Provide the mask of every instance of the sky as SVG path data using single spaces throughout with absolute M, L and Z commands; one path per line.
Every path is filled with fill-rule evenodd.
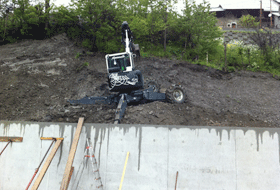
M 54 0 L 54 2 L 53 0 L 54 4 L 58 6 L 62 5 L 66 6 L 72 1 L 68 0 Z M 210 3 L 214 5 L 218 4 L 217 5 L 218 7 L 219 3 L 219 2 L 224 1 L 228 1 L 226 0 L 209 0 L 211 1 Z M 179 8 L 183 8 L 184 7 L 183 4 L 184 0 L 178 0 Z M 204 1 L 202 0 L 194 0 L 198 3 L 202 3 Z
M 205 0 L 210 3 L 210 7 L 217 7 L 220 5 L 222 5 L 224 7 L 244 7 L 249 7 L 253 6 L 255 9 L 255 7 L 259 7 L 260 3 L 260 0 Z M 68 4 L 72 1 L 68 0 L 51 0 L 52 3 L 53 1 L 55 5 L 59 6 L 61 5 L 68 6 Z M 183 9 L 185 0 L 178 0 L 178 4 L 177 4 L 176 8 L 178 12 L 181 12 L 181 9 Z M 270 0 L 262 0 L 263 4 L 263 8 L 269 9 L 270 5 Z M 189 0 L 189 2 L 194 1 L 199 4 L 203 2 L 203 0 Z M 278 10 L 278 6 L 277 6 L 273 9 Z
M 65 5 L 63 6 L 68 6 L 71 1 L 72 0 L 51 0 L 51 2 L 53 2 L 56 6 Z M 232 1 L 230 0 L 205 0 L 211 4 L 210 6 L 213 7 L 218 7 L 220 2 L 228 1 Z M 184 8 L 184 4 L 185 0 L 178 0 L 178 4 L 176 6 L 176 10 L 180 13 L 182 8 Z M 195 1 L 197 4 L 198 2 L 198 4 L 203 2 L 203 0 L 189 0 L 191 3 L 191 1 Z

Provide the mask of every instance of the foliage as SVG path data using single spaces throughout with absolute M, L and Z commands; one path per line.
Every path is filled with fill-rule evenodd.
M 79 58 L 81 54 L 78 52 L 75 57 L 75 59 L 78 59 Z
M 261 53 L 264 58 L 264 61 L 267 66 L 275 67 L 275 63 L 277 66 L 278 64 L 279 63 L 274 61 L 278 61 L 274 59 L 279 55 L 276 52 L 275 54 L 275 49 L 279 49 L 280 39 L 280 34 L 278 33 L 274 34 L 270 31 L 272 30 L 260 29 L 262 30 L 256 30 L 256 33 L 254 33 L 250 35 L 250 39 L 258 46 Z
M 174 44 L 181 45 L 181 47 L 184 47 L 184 51 L 182 53 L 182 57 L 186 59 L 191 60 L 199 59 L 199 57 L 205 57 L 207 53 L 211 54 L 215 54 L 217 49 L 216 48 L 218 44 L 217 38 L 221 37 L 222 33 L 218 26 L 216 26 L 217 19 L 213 13 L 210 13 L 210 5 L 205 2 L 197 5 L 194 1 L 191 5 L 187 0 L 186 9 L 183 11 L 184 15 L 179 17 L 178 21 L 172 23 L 171 27 L 173 31 L 174 35 L 172 40 Z M 176 39 L 175 36 L 179 36 Z
M 75 15 L 80 18 L 79 21 L 79 25 L 82 31 L 80 32 L 83 43 L 83 45 L 87 47 L 91 50 L 97 50 L 105 52 L 109 52 L 113 50 L 111 46 L 110 48 L 106 42 L 116 40 L 116 35 L 115 16 L 115 10 L 112 1 L 108 0 L 98 1 L 81 0 L 77 1 L 72 1 L 71 7 L 75 8 Z M 113 44 L 114 48 L 116 46 Z
M 259 26 L 259 22 L 258 22 L 254 19 L 256 18 L 252 16 L 248 14 L 249 15 L 244 15 L 239 19 L 239 23 L 242 27 L 247 28 L 255 28 Z
M 78 37 L 80 32 L 79 28 L 74 24 L 78 22 L 78 18 L 77 18 L 73 9 L 60 5 L 62 6 L 56 7 L 52 7 L 50 8 L 51 14 L 50 12 L 51 15 L 49 19 L 49 26 L 50 27 L 46 28 L 47 34 L 49 36 L 51 36 L 55 34 L 60 33 L 66 32 L 68 36 L 72 39 L 74 39 Z
M 39 3 L 34 6 L 31 5 L 29 0 L 18 0 L 13 2 L 11 5 L 11 10 L 7 11 L 1 10 L 1 3 L 0 6 L 0 11 L 4 17 L 0 17 L 0 36 L 4 40 L 11 42 L 15 41 L 18 39 L 26 38 L 30 38 L 41 37 L 41 35 L 37 35 L 42 33 L 43 28 L 42 27 L 43 21 L 44 23 L 45 16 L 43 12 L 43 4 Z M 7 1 L 6 4 L 12 3 L 11 1 Z M 2 6 L 2 8 L 4 7 L 6 6 Z
M 173 8 L 173 1 L 169 0 L 97 0 L 93 1 L 89 0 L 72 0 L 71 5 L 67 7 L 63 6 L 58 7 L 52 4 L 46 11 L 43 3 L 39 3 L 32 5 L 30 0 L 2 0 L 0 3 L 0 40 L 1 44 L 10 43 L 26 38 L 41 39 L 49 37 L 59 33 L 66 33 L 69 38 L 77 44 L 87 48 L 90 52 L 97 51 L 107 53 L 115 53 L 125 50 L 121 43 L 121 25 L 123 21 L 128 21 L 130 27 L 133 32 L 134 42 L 140 44 L 141 56 L 146 57 L 154 56 L 185 60 L 212 67 L 217 69 L 221 69 L 225 67 L 224 45 L 221 40 L 223 31 L 216 26 L 217 19 L 214 14 L 210 12 L 210 5 L 205 2 L 198 4 L 187 1 L 183 15 L 179 15 Z M 257 44 L 257 47 L 250 47 L 240 43 L 232 43 L 227 45 L 227 56 L 228 70 L 231 71 L 246 69 L 254 71 L 267 71 L 275 74 L 279 74 L 280 62 L 279 45 L 280 34 L 274 34 L 270 31 L 264 29 L 250 32 L 251 39 Z M 240 18 L 240 24 L 245 27 L 257 27 L 258 25 L 254 17 L 247 15 Z M 13 10 L 6 10 L 3 5 L 13 3 Z M 78 52 L 75 58 L 79 58 L 80 54 Z M 81 68 L 87 66 L 86 62 Z M 165 31 L 167 35 L 165 39 Z
M 258 46 L 250 45 L 245 45 L 241 42 L 237 43 L 236 41 L 235 43 L 229 44 L 227 46 L 227 56 L 228 70 L 233 70 L 231 71 L 240 70 L 262 71 L 268 72 L 279 75 L 280 73 L 280 56 L 279 52 L 280 52 L 279 48 L 271 49 L 270 48 L 267 55 L 266 55 L 261 52 L 263 51 L 259 49 Z M 267 64 L 267 60 L 271 60 L 271 64 Z

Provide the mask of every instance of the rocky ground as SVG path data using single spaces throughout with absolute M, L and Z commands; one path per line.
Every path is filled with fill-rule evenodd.
M 79 58 L 75 58 L 78 52 L 82 53 L 87 51 L 78 47 L 63 34 L 44 40 L 25 40 L 17 43 L 0 46 L 0 120 L 55 122 L 76 122 L 80 116 L 85 117 L 85 122 L 92 123 L 113 123 L 116 105 L 93 105 L 73 106 L 66 102 L 70 99 L 77 99 L 86 96 L 100 96 L 109 94 L 106 75 L 106 68 L 104 55 L 93 53 L 84 53 Z M 221 126 L 280 127 L 280 80 L 267 73 L 256 73 L 243 71 L 231 73 L 227 73 L 199 65 L 190 64 L 183 61 L 154 58 L 144 58 L 136 62 L 137 69 L 141 70 L 146 81 L 151 80 L 157 81 L 163 90 L 173 84 L 181 84 L 185 91 L 187 96 L 185 103 L 181 104 L 173 104 L 165 102 L 155 102 L 144 104 L 128 106 L 122 123 L 137 124 L 191 125 L 200 126 L 208 125 Z M 89 62 L 88 67 L 84 62 Z

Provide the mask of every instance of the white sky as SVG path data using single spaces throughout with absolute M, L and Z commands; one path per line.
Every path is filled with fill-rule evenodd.
M 222 5 L 224 7 L 240 7 L 238 8 L 245 7 L 259 7 L 260 3 L 260 0 L 207 0 L 205 1 L 209 2 L 211 7 L 217 7 L 220 5 Z M 68 4 L 72 1 L 68 0 L 51 0 L 52 3 L 53 1 L 55 5 L 59 6 L 61 5 L 68 6 Z M 179 13 L 184 7 L 184 4 L 185 0 L 178 0 L 178 3 L 176 7 Z M 270 5 L 270 0 L 262 0 L 263 6 L 263 8 L 269 9 Z M 197 3 L 201 3 L 204 1 L 202 0 L 189 0 L 189 2 L 194 1 Z M 275 8 L 272 8 L 278 10 L 278 6 L 274 4 L 273 7 Z
M 51 0 L 51 4 L 53 2 L 56 6 L 65 5 L 63 6 L 68 6 L 71 1 L 72 0 Z M 213 7 L 218 7 L 219 5 L 219 3 L 227 1 L 229 2 L 233 0 L 207 0 L 205 1 L 210 2 L 210 6 Z M 176 6 L 176 10 L 180 13 L 183 8 L 184 8 L 184 4 L 185 0 L 178 0 L 178 4 Z M 194 1 L 198 3 L 202 3 L 204 1 L 202 0 L 189 0 L 189 2 Z M 241 0 L 243 1 L 245 0 Z
M 62 5 L 66 6 L 72 1 L 68 0 L 53 0 L 52 2 L 56 3 L 54 4 L 58 6 Z M 212 7 L 212 3 L 214 7 L 219 5 L 220 2 L 228 1 L 230 0 L 207 0 L 210 1 Z M 178 6 L 181 8 L 183 8 L 183 2 L 186 0 L 178 0 Z M 202 0 L 194 0 L 198 3 L 202 3 L 204 1 Z

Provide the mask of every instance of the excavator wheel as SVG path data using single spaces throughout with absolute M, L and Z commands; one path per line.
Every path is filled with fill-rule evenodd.
M 184 103 L 186 96 L 184 90 L 179 86 L 175 86 L 171 89 L 167 89 L 166 93 L 166 97 L 169 102 L 174 103 L 180 103 L 178 104 Z
M 147 88 L 153 87 L 153 92 L 159 92 L 160 88 L 157 82 L 153 81 L 148 81 L 146 87 L 147 85 Z

